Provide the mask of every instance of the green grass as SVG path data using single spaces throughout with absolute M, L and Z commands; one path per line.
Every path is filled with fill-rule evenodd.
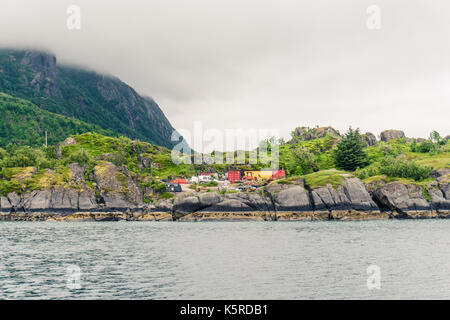
M 366 184 L 377 183 L 381 184 L 383 183 L 400 182 L 406 185 L 410 184 L 418 186 L 425 186 L 434 180 L 431 178 L 424 180 L 420 181 L 416 181 L 412 179 L 402 178 L 393 177 L 389 177 L 385 175 L 376 175 L 378 176 L 374 176 L 361 180 Z
M 352 177 L 352 175 L 347 172 L 333 169 L 329 169 L 331 170 L 326 170 L 313 173 L 302 176 L 305 181 L 305 185 L 313 189 L 325 186 L 328 184 L 330 184 L 335 188 L 343 184 L 344 179 L 347 177 Z

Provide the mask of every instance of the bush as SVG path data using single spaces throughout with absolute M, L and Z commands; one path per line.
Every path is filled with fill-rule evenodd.
M 367 167 L 359 169 L 357 169 L 354 173 L 355 176 L 362 180 L 374 176 L 380 175 L 381 170 L 380 169 L 380 163 L 377 162 Z
M 413 180 L 420 181 L 429 178 L 432 170 L 432 168 L 426 166 L 422 166 L 412 161 L 409 161 L 391 158 L 385 158 L 380 161 L 380 174 L 384 174 L 391 177 L 406 178 L 415 179 Z
M 3 157 L 0 163 L 0 167 L 6 168 L 17 167 L 21 167 L 36 166 L 38 156 L 41 154 L 29 146 L 21 146 L 21 147 L 14 145 L 9 145 L 7 148 L 7 153 Z
M 350 171 L 353 171 L 366 165 L 368 161 L 367 156 L 365 149 L 366 145 L 363 138 L 358 129 L 357 130 L 353 130 L 350 128 L 348 132 L 344 136 L 338 143 L 334 154 L 336 165 L 338 168 Z
M 88 151 L 84 149 L 81 149 L 74 152 L 74 153 L 69 156 L 69 163 L 77 163 L 81 165 L 81 166 L 86 165 L 91 161 L 91 157 Z
M 412 143 L 410 148 L 412 152 L 427 153 L 434 151 L 436 149 L 436 145 L 430 140 L 426 140 L 418 144 L 415 140 L 413 143 Z
M 302 175 L 314 172 L 318 170 L 318 166 L 317 164 L 315 155 L 304 148 L 300 147 L 293 150 L 293 155 L 295 163 L 295 167 L 293 171 L 294 174 L 298 175 Z
M 167 188 L 165 183 L 161 183 L 157 181 L 153 180 L 152 181 L 150 184 L 150 188 L 154 191 L 160 193 L 161 193 L 165 192 Z

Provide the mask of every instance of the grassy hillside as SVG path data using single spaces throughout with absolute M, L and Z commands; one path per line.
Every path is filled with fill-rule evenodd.
M 90 131 L 96 131 L 103 134 L 114 135 L 112 131 L 102 129 L 98 126 L 81 121 L 76 119 L 70 118 L 43 110 L 32 103 L 23 99 L 15 98 L 0 92 L 0 147 L 5 147 L 9 144 L 17 144 L 33 146 L 40 146 L 45 144 L 45 132 L 47 129 L 48 135 L 48 143 L 51 145 L 62 141 L 68 136 Z

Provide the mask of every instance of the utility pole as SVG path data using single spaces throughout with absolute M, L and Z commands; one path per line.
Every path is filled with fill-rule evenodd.
M 46 149 L 48 147 L 47 138 L 47 130 L 45 130 L 45 143 Z

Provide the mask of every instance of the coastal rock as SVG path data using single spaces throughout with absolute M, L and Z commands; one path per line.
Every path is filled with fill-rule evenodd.
M 3 212 L 7 213 L 11 212 L 12 208 L 12 206 L 8 199 L 9 198 L 3 197 L 5 196 L 0 196 L 0 212 Z
M 295 185 L 288 188 L 281 190 L 273 195 L 273 201 L 277 212 L 282 211 L 313 211 L 313 209 L 309 197 L 308 193 L 303 187 L 298 185 Z
M 197 196 L 188 196 L 186 197 L 179 197 L 175 199 L 173 207 L 173 211 L 178 214 L 183 215 L 191 213 L 199 210 L 204 207 Z
M 173 209 L 173 205 L 172 201 L 165 199 L 167 200 L 162 200 L 158 201 L 152 209 L 152 211 L 157 212 L 172 212 Z
M 179 219 L 179 221 L 186 222 L 194 222 L 217 221 L 270 221 L 274 218 L 270 213 L 266 212 L 243 210 L 245 211 L 231 211 L 227 209 L 221 212 L 217 211 L 213 212 L 201 211 L 186 215 Z M 229 204 L 226 204 L 225 207 L 229 207 Z
M 181 218 L 180 221 L 250 221 L 248 220 L 257 221 L 263 221 L 272 220 L 273 216 L 270 212 L 262 211 L 256 211 L 241 199 L 235 198 L 226 199 L 212 206 L 196 212 L 187 215 Z
M 51 208 L 55 210 L 71 211 L 78 210 L 78 200 L 79 194 L 78 190 L 71 188 L 58 187 L 53 189 L 51 193 Z
M 138 185 L 134 182 L 132 178 L 119 171 L 115 165 L 109 162 L 104 163 L 94 167 L 94 178 L 100 191 L 100 195 L 103 200 L 105 208 L 115 210 L 129 208 L 134 208 L 143 204 L 143 198 L 142 191 Z
M 450 199 L 450 184 L 448 183 L 444 184 L 441 184 L 440 189 L 441 190 L 443 194 L 446 199 Z
M 54 220 L 59 221 L 122 221 L 131 220 L 129 215 L 123 212 L 77 212 L 69 215 L 53 217 Z
M 11 206 L 13 211 L 17 211 L 21 209 L 21 197 L 15 192 L 10 192 L 12 193 L 8 193 L 7 196 L 6 196 Z
M 393 216 L 399 218 L 433 218 L 437 216 L 436 212 L 433 212 L 430 203 L 426 200 L 421 187 L 411 184 L 405 185 L 400 182 L 392 182 L 377 188 L 373 193 L 374 198 L 384 207 L 392 211 Z
M 199 195 L 199 200 L 201 207 L 207 207 L 212 206 L 220 202 L 221 201 L 221 197 L 215 192 L 207 192 Z
M 139 221 L 173 221 L 173 218 L 171 213 L 169 212 L 151 212 L 140 215 L 139 215 L 136 220 Z
M 232 195 L 227 195 L 226 198 L 229 199 L 235 199 L 240 201 L 248 207 L 250 207 L 253 211 L 270 212 L 274 212 L 274 205 L 269 197 L 263 195 L 263 193 L 253 192 L 245 192 Z
M 30 193 L 25 194 L 22 201 L 23 203 L 22 205 L 25 211 L 35 211 L 49 209 L 51 208 L 51 198 L 52 194 L 51 190 L 45 190 L 41 191 L 33 191 Z
M 192 212 L 180 217 L 179 221 L 237 221 L 254 220 L 261 221 L 274 220 L 273 206 L 268 198 L 256 192 L 245 192 L 237 194 L 227 194 L 222 197 L 215 193 L 209 193 L 200 194 L 199 199 L 200 205 L 191 197 L 184 199 L 185 204 L 189 198 L 189 202 L 193 202 L 194 206 L 188 209 Z M 176 205 L 180 205 L 179 201 L 175 200 Z M 180 209 L 174 210 L 180 212 Z
M 329 218 L 338 220 L 367 219 L 387 219 L 388 215 L 384 213 L 381 213 L 378 207 L 372 199 L 361 180 L 357 178 L 346 178 L 341 185 L 334 189 L 331 185 L 315 189 L 311 193 L 315 211 L 322 213 L 322 215 L 329 213 Z
M 442 190 L 438 187 L 440 185 L 432 184 L 427 187 L 427 191 L 431 199 L 431 205 L 433 210 L 437 213 L 440 218 L 450 218 L 450 198 L 447 197 L 446 193 L 444 193 L 443 190 L 447 191 L 450 185 L 442 186 Z
M 394 130 L 390 129 L 392 130 L 386 130 L 381 132 L 380 137 L 381 141 L 387 142 L 394 139 L 405 138 L 405 135 L 403 131 L 399 130 Z
M 98 208 L 98 205 L 96 201 L 94 192 L 88 189 L 84 189 L 80 191 L 79 190 L 78 199 L 78 210 L 94 210 Z
M 269 185 L 265 190 L 269 193 L 273 203 L 273 207 L 276 213 L 275 219 L 281 221 L 312 220 L 328 220 L 328 213 L 324 215 L 320 212 L 314 212 L 308 191 L 304 187 L 304 179 L 298 179 L 295 181 L 291 181 L 292 184 L 281 184 L 276 182 Z

